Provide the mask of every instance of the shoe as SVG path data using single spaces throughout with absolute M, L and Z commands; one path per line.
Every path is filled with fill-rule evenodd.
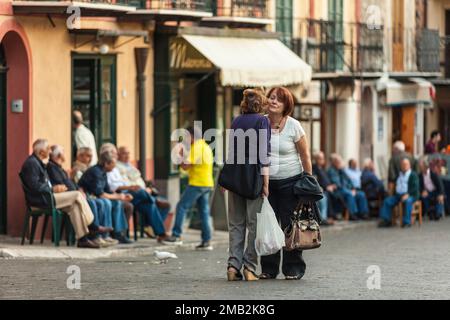
M 103 239 L 101 238 L 97 238 L 93 240 L 90 241 L 92 242 L 99 245 L 99 247 L 103 248 L 106 247 L 110 246 L 110 244 Z
M 78 241 L 77 246 L 79 248 L 86 248 L 99 249 L 100 247 L 99 245 L 91 241 L 91 240 L 86 239 L 84 240 Z
M 369 215 L 366 214 L 366 215 L 361 216 L 361 220 L 362 220 L 366 221 L 370 219 Z
M 212 251 L 213 249 L 213 248 L 209 241 L 205 242 L 202 242 L 200 245 L 196 246 L 196 250 L 203 251 Z
M 128 238 L 122 235 L 121 234 L 118 238 L 117 236 L 118 243 L 121 244 L 131 244 L 134 242 L 132 241 Z
M 230 266 L 227 270 L 227 277 L 228 281 L 242 281 L 243 279 L 243 277 L 240 271 L 236 270 L 235 268 Z
M 183 243 L 180 237 L 170 236 L 169 236 L 159 242 L 166 245 L 182 245 Z
M 155 240 L 156 236 L 152 227 L 148 226 L 144 228 L 144 232 L 147 236 L 148 237 Z
M 267 273 L 262 273 L 259 275 L 259 279 L 261 280 L 265 280 L 276 279 L 276 278 L 277 277 Z
M 114 239 L 111 238 L 111 237 L 107 237 L 103 239 L 105 242 L 109 243 L 110 246 L 116 245 L 120 242 L 118 240 Z
M 245 267 L 244 268 L 244 272 L 243 270 L 244 277 L 246 281 L 255 281 L 259 280 L 259 277 L 254 273 L 256 272 L 251 271 Z
M 352 214 L 349 218 L 349 221 L 358 221 L 359 219 L 357 216 L 353 215 Z
M 384 221 L 385 220 L 381 221 L 378 225 L 378 228 L 387 228 L 392 226 L 392 223 L 390 222 Z
M 402 228 L 410 228 L 411 226 L 411 224 L 404 224 L 403 223 Z
M 108 233 L 113 232 L 114 229 L 111 227 L 98 226 L 98 230 L 97 233 Z

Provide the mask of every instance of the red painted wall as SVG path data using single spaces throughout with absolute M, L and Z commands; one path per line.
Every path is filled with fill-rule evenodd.
M 4 46 L 7 64 L 9 68 L 7 75 L 7 140 L 6 152 L 7 158 L 7 179 L 6 183 L 7 195 L 7 234 L 14 236 L 19 236 L 22 229 L 25 210 L 25 204 L 22 190 L 18 176 L 22 163 L 30 153 L 31 145 L 31 121 L 32 117 L 31 98 L 31 58 L 30 49 L 26 35 L 22 28 L 13 18 L 4 22 L 0 26 L 0 40 Z M 23 99 L 24 112 L 19 114 L 15 114 L 11 112 L 11 102 L 16 99 Z

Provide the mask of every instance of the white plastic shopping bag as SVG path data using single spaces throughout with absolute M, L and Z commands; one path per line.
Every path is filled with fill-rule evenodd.
M 257 213 L 257 225 L 256 238 L 255 242 L 256 250 L 259 256 L 265 256 L 273 254 L 277 252 L 282 249 L 285 245 L 285 235 L 279 224 L 277 220 L 274 212 L 267 198 L 265 196 L 261 211 L 261 213 Z

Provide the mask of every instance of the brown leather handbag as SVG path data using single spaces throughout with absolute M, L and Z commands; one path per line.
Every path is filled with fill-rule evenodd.
M 298 250 L 308 250 L 318 248 L 321 246 L 321 234 L 319 225 L 313 217 L 312 206 L 310 203 L 300 203 L 295 211 L 291 219 L 291 223 L 285 230 L 285 250 L 289 251 Z

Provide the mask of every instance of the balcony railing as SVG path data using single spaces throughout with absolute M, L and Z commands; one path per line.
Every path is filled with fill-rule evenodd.
M 269 0 L 211 0 L 211 5 L 213 12 L 215 16 L 228 17 L 238 17 L 255 18 L 259 18 L 264 19 L 269 17 Z
M 133 6 L 139 9 L 167 10 L 184 10 L 193 11 L 212 12 L 211 0 L 115 0 L 119 3 L 128 5 Z
M 357 23 L 344 23 L 335 21 L 313 20 L 305 20 L 300 22 L 300 31 L 301 37 L 293 40 L 292 49 L 308 63 L 312 66 L 314 72 L 335 72 L 339 71 L 354 72 L 379 72 L 383 70 L 384 57 L 383 48 L 383 28 L 372 28 L 365 24 Z

